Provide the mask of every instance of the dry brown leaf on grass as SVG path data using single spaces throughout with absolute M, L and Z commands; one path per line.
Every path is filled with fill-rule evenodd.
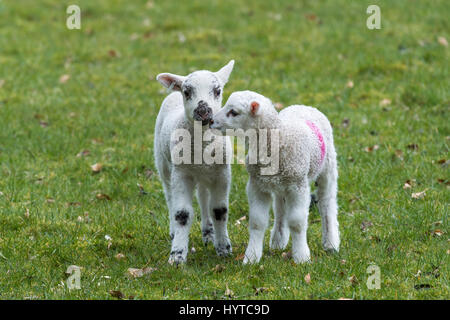
M 235 225 L 238 226 L 242 223 L 241 222 L 246 220 L 246 216 L 242 216 L 242 217 L 237 220 L 236 219 Z
M 442 45 L 443 46 L 447 47 L 448 45 L 448 43 L 445 37 L 441 36 L 439 37 L 438 38 L 438 43 Z
M 377 150 L 379 149 L 379 145 L 375 145 L 373 146 L 364 148 L 364 151 L 368 152 L 372 152 Z
M 121 291 L 117 290 L 110 290 L 109 293 L 111 296 L 119 299 L 124 299 L 125 297 L 123 293 Z
M 127 273 L 130 277 L 136 278 L 143 277 L 143 276 L 151 273 L 158 269 L 155 268 L 147 267 L 141 269 L 135 268 L 128 268 Z
M 344 118 L 341 123 L 342 127 L 344 128 L 348 128 L 350 124 L 350 119 L 346 118 Z
M 96 163 L 93 165 L 91 165 L 91 169 L 93 173 L 98 173 L 102 170 L 103 166 L 101 163 Z
M 4 79 L 0 79 L 0 88 L 2 88 L 5 83 L 5 80 Z
M 380 104 L 382 106 L 386 106 L 391 104 L 391 100 L 387 98 L 386 98 L 382 100 L 381 99 Z
M 238 254 L 240 255 L 236 256 L 235 260 L 237 261 L 242 260 L 245 258 L 245 253 L 241 253 L 243 254 Z
M 283 108 L 284 105 L 282 103 L 278 102 L 279 103 L 275 103 L 274 107 L 279 110 Z
M 352 275 L 352 276 L 348 278 L 348 279 L 352 285 L 356 285 L 360 282 L 359 281 L 355 275 Z
M 354 82 L 351 80 L 349 80 L 346 85 L 347 88 L 353 88 L 354 86 Z
M 310 284 L 311 280 L 311 276 L 309 272 L 307 275 L 305 275 L 304 279 L 307 284 Z
M 414 199 L 421 199 L 425 197 L 426 193 L 426 191 L 427 189 L 424 190 L 420 192 L 410 194 L 412 195 L 410 196 Z
M 115 259 L 118 260 L 122 260 L 126 258 L 126 257 L 123 253 L 119 253 L 115 255 Z
M 229 289 L 228 285 L 226 285 L 226 289 L 224 295 L 231 298 L 232 297 L 234 296 L 234 292 L 233 291 Z
M 101 200 L 109 200 L 113 199 L 108 195 L 103 193 L 100 193 L 96 194 L 96 199 Z
M 24 214 L 25 218 L 29 218 L 30 216 L 30 212 L 28 208 L 26 208 L 26 210 Z
M 65 74 L 61 76 L 60 75 L 59 82 L 61 83 L 65 83 L 70 79 L 70 75 L 66 74 Z

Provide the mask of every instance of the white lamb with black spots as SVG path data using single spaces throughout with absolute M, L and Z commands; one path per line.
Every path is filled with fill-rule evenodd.
M 260 170 L 267 166 L 258 161 L 256 164 L 250 164 L 247 155 L 246 163 L 249 176 L 247 191 L 249 206 L 249 243 L 245 253 L 244 263 L 258 263 L 262 255 L 264 234 L 267 227 L 272 197 L 275 219 L 271 234 L 270 247 L 276 249 L 285 249 L 292 234 L 292 257 L 296 263 L 310 262 L 310 250 L 307 243 L 307 229 L 310 199 L 310 183 L 316 180 L 318 189 L 318 206 L 322 222 L 322 242 L 325 249 L 338 251 L 340 242 L 339 235 L 337 195 L 337 180 L 338 176 L 336 154 L 333 139 L 332 128 L 327 118 L 318 109 L 300 105 L 289 106 L 278 113 L 269 99 L 257 93 L 249 91 L 233 92 L 224 107 L 214 115 L 211 128 L 220 129 L 224 135 L 227 129 L 256 129 L 259 140 L 261 129 L 275 130 L 279 131 L 279 171 L 273 175 L 263 175 Z M 269 145 L 273 140 L 267 139 Z
M 232 251 L 227 229 L 229 191 L 231 179 L 230 165 L 226 163 L 221 164 L 187 163 L 175 164 L 172 158 L 172 150 L 179 141 L 173 139 L 172 134 L 178 129 L 186 129 L 193 138 L 194 121 L 201 121 L 202 132 L 209 129 L 208 125 L 214 113 L 220 110 L 222 103 L 222 92 L 234 65 L 233 60 L 217 72 L 212 72 L 204 70 L 194 72 L 186 76 L 164 73 L 158 75 L 157 80 L 165 87 L 175 91 L 165 98 L 157 117 L 154 138 L 154 151 L 155 163 L 162 182 L 169 211 L 170 221 L 170 234 L 172 241 L 169 263 L 174 264 L 186 263 L 188 250 L 189 232 L 193 221 L 194 213 L 192 203 L 193 192 L 197 187 L 197 196 L 201 210 L 202 224 L 202 235 L 204 243 L 213 242 L 218 255 L 229 255 Z M 219 142 L 227 152 L 231 152 L 231 144 L 227 137 L 220 136 L 214 138 L 215 143 Z M 202 152 L 207 147 L 208 143 L 202 143 Z M 194 149 L 194 140 L 191 147 Z

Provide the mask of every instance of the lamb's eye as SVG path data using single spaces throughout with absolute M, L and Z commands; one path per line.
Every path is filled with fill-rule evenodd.
M 232 109 L 227 113 L 227 117 L 231 116 L 230 115 L 234 117 L 238 116 L 240 114 L 238 113 L 233 109 Z
M 221 91 L 220 87 L 216 87 L 213 89 L 214 95 L 216 98 L 220 96 L 221 92 Z
M 189 88 L 185 88 L 183 91 L 183 93 L 186 99 L 188 100 L 190 99 L 192 94 L 192 90 Z

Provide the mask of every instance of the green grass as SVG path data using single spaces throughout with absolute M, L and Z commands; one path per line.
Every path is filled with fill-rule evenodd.
M 437 42 L 440 36 L 450 41 L 449 1 L 245 1 L 154 1 L 153 8 L 145 1 L 18 1 L 2 0 L 0 8 L 0 299 L 111 299 L 110 289 L 138 299 L 223 299 L 227 287 L 235 293 L 231 298 L 253 299 L 449 299 L 449 242 L 448 238 L 449 172 L 449 48 Z M 224 102 L 232 91 L 251 89 L 285 105 L 300 103 L 318 107 L 333 123 L 340 171 L 339 188 L 341 251 L 336 255 L 326 254 L 321 248 L 318 210 L 311 210 L 308 237 L 313 263 L 299 266 L 268 249 L 268 232 L 261 264 L 247 267 L 235 258 L 244 252 L 248 238 L 247 220 L 237 227 L 235 221 L 249 212 L 245 192 L 247 176 L 244 166 L 233 165 L 229 231 L 234 249 L 233 258 L 217 258 L 213 248 L 202 246 L 198 209 L 189 244 L 197 250 L 189 254 L 186 266 L 177 269 L 167 264 L 170 247 L 168 217 L 162 187 L 153 164 L 153 130 L 158 109 L 166 93 L 154 79 L 159 72 L 186 74 L 197 69 L 217 70 L 232 58 L 237 62 L 226 88 Z M 67 5 L 76 3 L 82 8 L 82 30 L 68 30 L 65 26 Z M 382 30 L 366 29 L 366 6 L 375 3 L 381 7 Z M 81 266 L 81 290 L 67 290 L 65 271 L 69 265 Z M 373 262 L 381 269 L 381 290 L 368 290 L 366 268 Z M 125 274 L 129 267 L 142 268 L 147 265 L 158 270 L 141 278 L 129 279 Z M 104 170 L 93 175 L 90 166 L 102 162 Z M 411 194 L 427 190 L 423 199 L 412 199 Z M 411 189 L 403 189 L 405 181 L 416 179 Z M 107 194 L 112 200 L 96 199 L 99 193 Z M 63 84 L 59 80 L 65 73 L 71 77 Z M 88 156 L 76 157 L 82 150 L 90 150 Z M 379 145 L 378 149 L 367 153 L 364 148 Z M 105 234 L 113 238 L 109 249 Z M 125 259 L 116 260 L 117 253 L 125 254 Z M 139 183 L 148 194 L 140 194 Z M 308 273 L 312 281 L 308 284 L 304 279 Z M 383 106 L 382 99 L 389 99 L 391 103 Z M 256 295 L 256 288 L 268 288 Z M 346 86 L 351 79 L 354 88 Z

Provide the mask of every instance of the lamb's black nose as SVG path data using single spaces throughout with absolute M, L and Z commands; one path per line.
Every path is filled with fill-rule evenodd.
M 208 103 L 202 100 L 198 102 L 198 106 L 199 108 L 203 107 L 204 108 L 208 107 Z
M 202 121 L 202 125 L 207 125 L 211 119 L 212 117 L 212 110 L 208 105 L 207 103 L 202 100 L 198 102 L 198 107 L 194 109 L 193 116 L 194 120 L 201 121 Z

